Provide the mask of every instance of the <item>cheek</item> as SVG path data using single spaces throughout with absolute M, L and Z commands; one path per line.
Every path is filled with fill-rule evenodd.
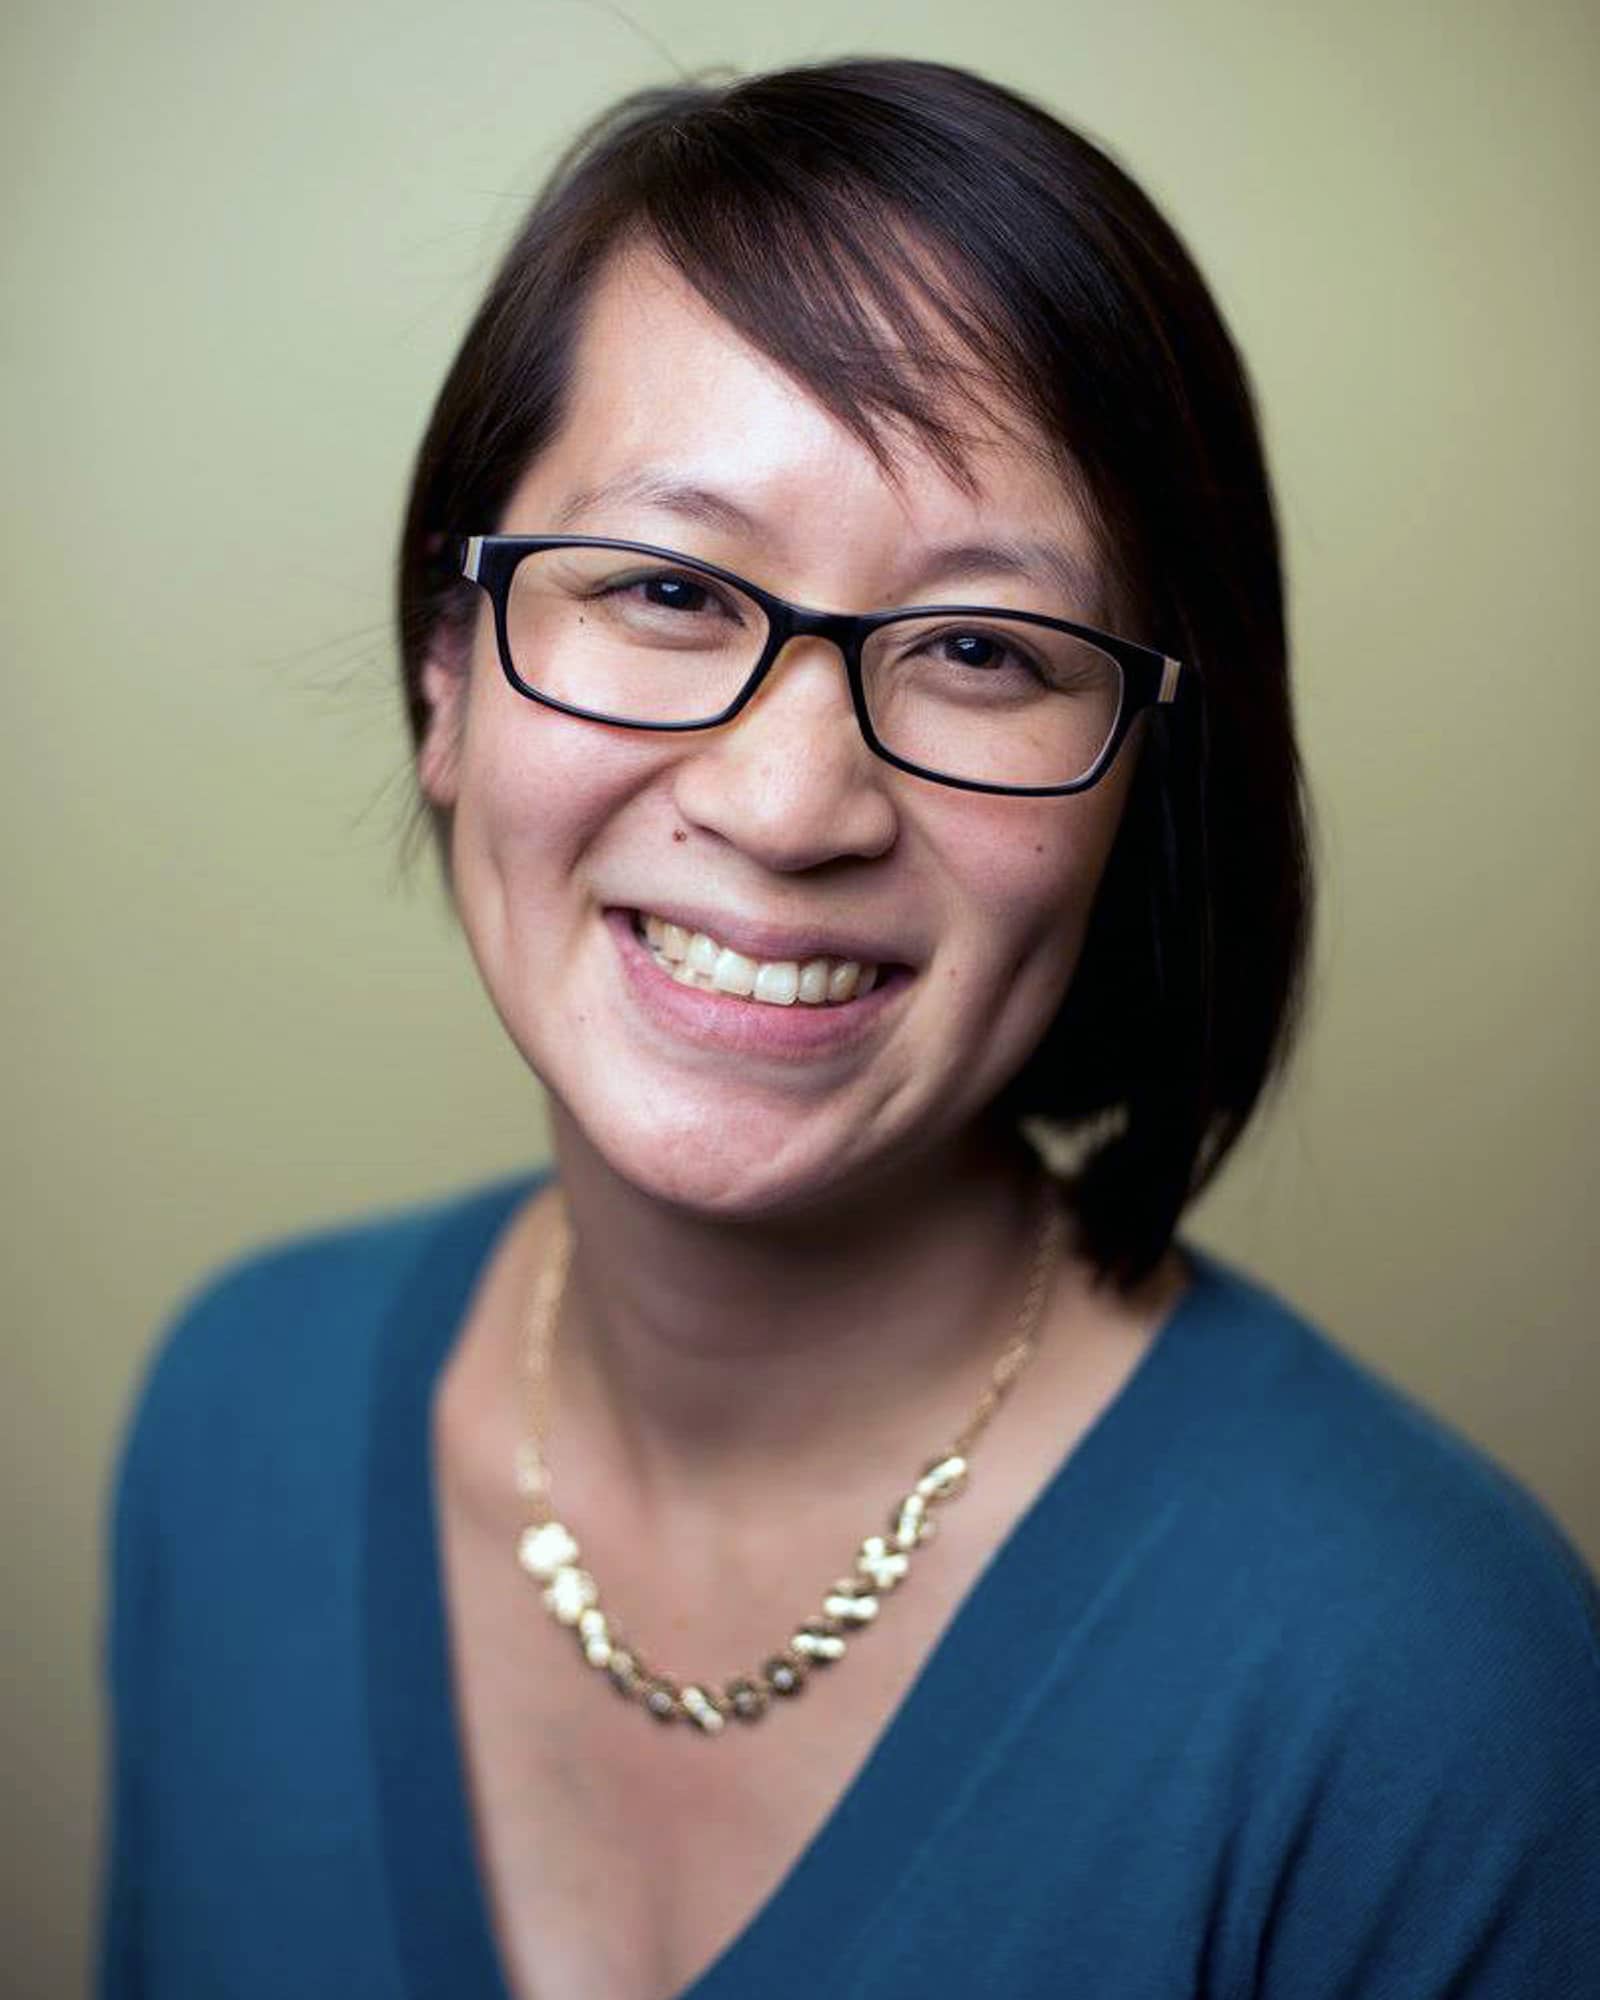
M 973 906 L 983 930 L 983 974 L 967 985 L 963 1017 L 981 1044 L 982 1093 L 988 1097 L 1019 1072 L 1048 1035 L 1074 982 L 1091 916 L 1120 819 L 1115 810 L 1088 810 L 1093 795 L 1035 803 L 1069 810 L 1038 814 L 1027 827 L 1013 827 L 1010 838 L 973 851 L 969 883 L 980 899 Z
M 655 770 L 662 754 L 646 741 L 567 717 L 518 695 L 501 681 L 488 683 L 469 709 L 461 762 L 461 787 L 457 812 L 457 838 L 503 871 L 537 866 L 542 872 L 563 877 L 624 810 Z
M 960 881 L 970 930 L 983 940 L 991 974 L 1015 985 L 1054 987 L 1057 999 L 1074 966 L 1120 819 L 1121 792 L 1101 794 L 1095 793 L 1055 800 L 989 802 L 991 810 L 970 820 L 960 839 L 944 842 L 946 878 Z

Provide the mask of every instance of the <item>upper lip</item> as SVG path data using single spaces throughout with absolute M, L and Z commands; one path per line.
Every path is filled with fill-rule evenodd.
M 910 954 L 897 944 L 831 920 L 824 924 L 779 924 L 730 912 L 663 901 L 618 906 L 632 914 L 656 916 L 691 933 L 704 932 L 719 944 L 757 961 L 802 963 L 824 957 L 877 965 L 910 964 Z

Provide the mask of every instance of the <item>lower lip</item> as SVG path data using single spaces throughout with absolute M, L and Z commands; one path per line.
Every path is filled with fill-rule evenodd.
M 604 918 L 616 944 L 632 994 L 649 1018 L 679 1037 L 731 1052 L 802 1059 L 844 1049 L 873 1031 L 910 983 L 912 975 L 903 968 L 889 969 L 867 995 L 845 1003 L 779 1006 L 682 985 L 663 970 L 635 930 L 632 912 L 608 909 Z

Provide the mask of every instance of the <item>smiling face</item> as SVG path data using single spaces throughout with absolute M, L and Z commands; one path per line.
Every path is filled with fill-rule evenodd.
M 704 1213 L 758 1216 L 823 1209 L 961 1139 L 1042 1039 L 1067 990 L 1131 777 L 1138 730 L 1098 785 L 1078 795 L 1026 799 L 963 792 L 893 769 L 861 740 L 837 648 L 815 637 L 791 641 L 753 702 L 727 727 L 675 736 L 612 728 L 563 715 L 522 697 L 503 676 L 486 598 L 465 660 L 430 657 L 422 677 L 432 716 L 419 753 L 420 782 L 435 805 L 453 807 L 452 872 L 460 917 L 488 992 L 515 1044 L 558 1102 L 567 1133 L 641 1191 Z M 662 544 L 723 566 L 802 604 L 858 611 L 946 597 L 1095 622 L 1095 603 L 1064 601 L 1061 568 L 1094 572 L 1090 530 L 1059 478 L 999 434 L 973 442 L 968 493 L 908 440 L 891 483 L 864 444 L 723 321 L 658 258 L 635 250 L 608 266 L 588 301 L 562 428 L 517 485 L 499 525 L 504 533 L 587 533 Z M 1052 568 L 980 575 L 936 552 L 1001 543 L 1048 542 L 1065 558 Z M 676 962 L 681 932 L 710 937 L 694 954 L 739 987 L 750 977 L 779 1004 L 703 988 Z M 846 960 L 884 968 L 849 999 Z M 831 977 L 835 999 L 809 998 Z

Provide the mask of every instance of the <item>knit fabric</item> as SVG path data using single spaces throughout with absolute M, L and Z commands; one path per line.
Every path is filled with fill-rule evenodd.
M 1262 1285 L 1185 1239 L 1197 1277 L 1128 1382 L 1016 1525 L 967 1598 L 856 1778 L 778 1889 L 682 2000 L 910 2000 L 910 1996 L 1153 2000 L 1588 2000 L 1600 1995 L 1600 1591 L 1555 1522 L 1515 1479 Z M 112 1798 L 101 1894 L 100 1995 L 114 2000 L 507 2000 L 478 1876 L 452 1706 L 428 1456 L 430 1394 L 493 1241 L 537 1177 L 524 1176 L 267 1245 L 214 1272 L 173 1315 L 135 1405 L 115 1485 L 107 1652 Z

